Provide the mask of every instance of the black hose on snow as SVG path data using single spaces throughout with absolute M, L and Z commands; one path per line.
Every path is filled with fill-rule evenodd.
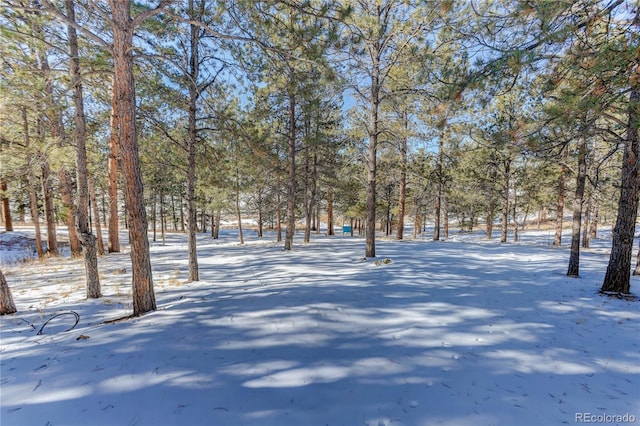
M 42 325 L 40 329 L 37 333 L 37 335 L 42 335 L 45 327 L 50 321 L 57 317 L 63 316 L 66 315 L 73 315 L 75 318 L 75 322 L 71 327 L 66 330 L 62 331 L 65 332 L 69 331 L 76 327 L 79 322 L 80 316 L 79 314 L 74 311 L 67 311 L 69 312 L 64 312 L 56 314 L 51 317 Z

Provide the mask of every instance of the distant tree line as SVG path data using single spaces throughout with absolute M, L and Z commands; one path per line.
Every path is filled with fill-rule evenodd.
M 613 244 L 602 292 L 630 294 L 634 233 L 637 216 L 640 97 L 640 8 L 625 0 L 558 2 L 490 2 L 362 0 L 219 1 L 209 0 L 75 2 L 8 0 L 0 8 L 1 56 L 0 127 L 2 218 L 7 231 L 15 220 L 34 223 L 38 257 L 59 256 L 58 225 L 67 225 L 71 255 L 85 258 L 88 298 L 101 297 L 98 269 L 99 256 L 120 251 L 119 230 L 124 225 L 129 232 L 133 278 L 133 316 L 156 309 L 148 241 L 170 230 L 188 234 L 188 281 L 199 281 L 196 233 L 208 231 L 217 239 L 222 217 L 234 218 L 243 243 L 242 217 L 256 218 L 258 236 L 269 226 L 289 251 L 300 222 L 306 243 L 325 221 L 330 236 L 340 218 L 365 237 L 365 257 L 374 257 L 377 232 L 403 239 L 407 217 L 412 222 L 414 238 L 433 223 L 433 240 L 448 238 L 452 221 L 464 232 L 482 226 L 488 238 L 517 239 L 524 226 L 550 224 L 554 232 L 553 244 L 561 245 L 564 217 L 572 217 L 567 276 L 579 276 L 580 247 L 588 247 L 602 222 L 613 225 Z

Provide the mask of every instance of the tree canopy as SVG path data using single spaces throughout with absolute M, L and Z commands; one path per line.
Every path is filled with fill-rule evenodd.
M 265 226 L 273 228 L 281 242 L 281 224 L 285 225 L 284 249 L 291 250 L 296 229 L 305 228 L 305 243 L 325 225 L 332 236 L 337 218 L 365 236 L 364 257 L 374 257 L 377 232 L 403 239 L 406 218 L 415 237 L 430 223 L 436 240 L 447 237 L 451 222 L 466 232 L 481 224 L 492 239 L 494 222 L 499 221 L 503 243 L 527 226 L 548 224 L 557 230 L 555 244 L 561 244 L 565 197 L 572 202 L 572 241 L 568 275 L 578 276 L 579 247 L 597 235 L 597 223 L 613 224 L 613 249 L 602 292 L 629 293 L 633 236 L 637 217 L 640 96 L 640 8 L 631 1 L 615 0 L 474 2 L 470 1 L 291 0 L 255 1 L 187 0 L 101 3 L 9 0 L 0 7 L 1 56 L 0 141 L 5 224 L 14 216 L 24 221 L 46 221 L 48 242 L 42 253 L 57 254 L 56 226 L 60 220 L 79 232 L 78 243 L 86 248 L 96 243 L 90 229 L 89 197 L 103 201 L 94 222 L 109 222 L 109 251 L 119 251 L 118 226 L 129 229 L 136 315 L 155 309 L 148 245 L 149 216 L 154 231 L 186 231 L 189 236 L 189 280 L 199 280 L 195 233 L 220 228 L 222 216 L 236 219 L 242 243 L 242 218 L 254 219 L 261 235 Z

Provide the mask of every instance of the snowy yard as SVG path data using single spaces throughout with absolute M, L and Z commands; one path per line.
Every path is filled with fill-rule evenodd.
M 187 284 L 187 248 L 185 235 L 170 234 L 166 245 L 151 243 L 158 311 L 127 321 L 103 323 L 131 314 L 129 253 L 106 255 L 99 259 L 104 298 L 90 301 L 84 300 L 83 261 L 66 259 L 2 265 L 20 313 L 1 318 L 0 367 L 0 421 L 1 425 L 275 425 L 455 425 L 571 425 L 588 419 L 623 425 L 625 419 L 640 422 L 640 302 L 598 296 L 608 258 L 608 239 L 599 240 L 581 255 L 581 279 L 566 278 L 568 249 L 549 247 L 549 232 L 527 232 L 520 244 L 486 241 L 480 234 L 459 234 L 446 241 L 377 241 L 377 259 L 363 260 L 364 239 L 346 237 L 313 237 L 310 244 L 297 243 L 293 252 L 283 252 L 280 244 L 251 237 L 240 247 L 231 233 L 218 241 L 199 235 L 200 282 Z M 56 317 L 37 333 L 54 314 L 71 311 L 80 315 L 78 326 L 64 333 L 76 321 L 72 313 Z M 640 279 L 632 277 L 632 291 L 638 296 Z

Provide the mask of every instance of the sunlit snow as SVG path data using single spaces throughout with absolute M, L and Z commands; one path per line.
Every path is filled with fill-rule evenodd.
M 488 242 L 482 233 L 455 234 L 446 241 L 433 242 L 426 234 L 422 239 L 398 241 L 379 238 L 376 259 L 363 260 L 364 240 L 358 237 L 313 235 L 311 244 L 296 239 L 293 252 L 285 252 L 271 233 L 262 240 L 247 231 L 245 245 L 238 245 L 235 230 L 223 231 L 220 241 L 198 234 L 200 282 L 188 283 L 186 235 L 168 233 L 166 243 L 150 242 L 158 310 L 138 318 L 109 323 L 132 313 L 130 260 L 126 243 L 123 252 L 99 257 L 103 299 L 85 300 L 83 260 L 67 258 L 18 262 L 34 253 L 20 242 L 33 234 L 28 228 L 0 235 L 2 268 L 10 285 L 19 313 L 1 318 L 0 365 L 0 425 L 181 425 L 359 425 L 380 426 L 405 425 L 542 425 L 575 424 L 579 413 L 633 416 L 640 423 L 640 302 L 598 295 L 608 260 L 609 234 L 605 231 L 581 254 L 580 279 L 567 278 L 568 247 L 551 247 L 549 231 L 525 230 L 519 243 Z M 59 316 L 36 335 L 50 317 L 71 310 L 81 315 L 78 325 L 66 333 L 73 315 Z M 639 277 L 632 277 L 632 292 L 638 295 Z

